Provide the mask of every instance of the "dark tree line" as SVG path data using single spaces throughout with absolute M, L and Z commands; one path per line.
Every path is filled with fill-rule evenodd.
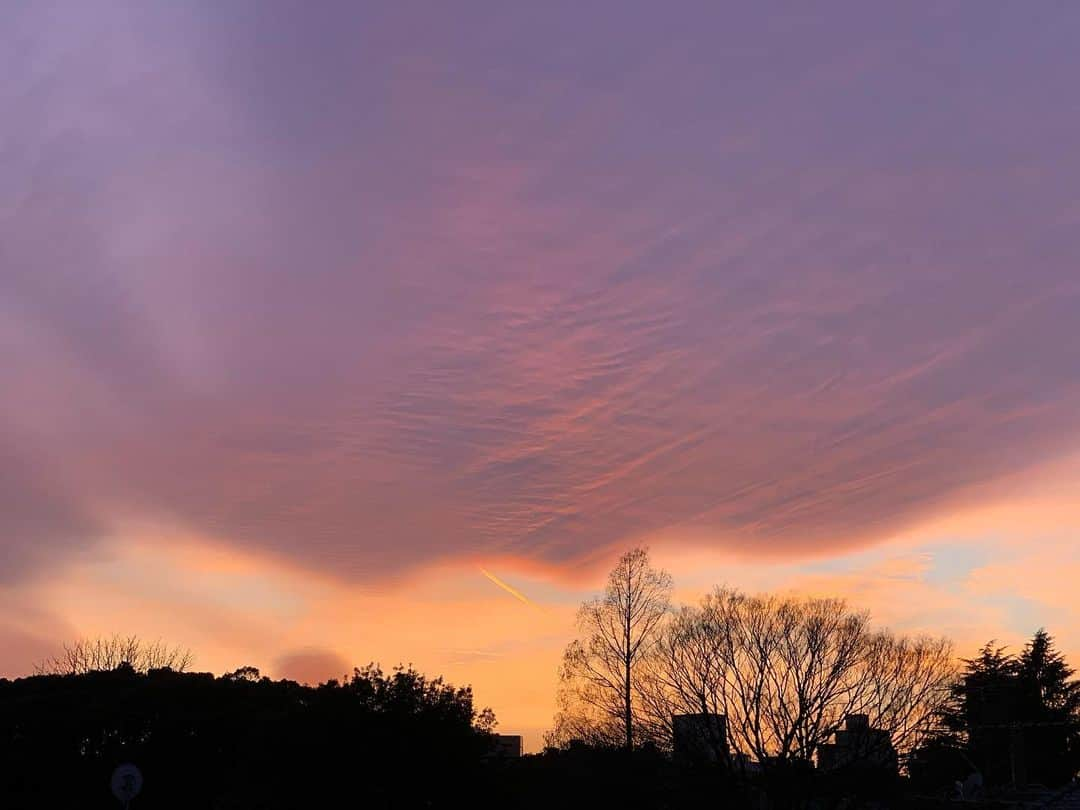
M 108 787 L 111 770 L 123 761 L 137 764 L 145 776 L 145 788 L 133 808 L 293 808 L 328 805 L 338 795 L 350 796 L 353 807 L 437 807 L 466 805 L 490 742 L 491 712 L 476 712 L 470 690 L 427 678 L 409 667 L 386 673 L 372 666 L 355 671 L 349 679 L 313 687 L 261 677 L 250 667 L 222 676 L 157 669 L 141 673 L 125 663 L 112 670 L 0 680 L 0 807 L 116 807 Z
M 928 781 L 944 785 L 978 771 L 988 788 L 1029 784 L 1056 786 L 1068 782 L 1080 772 L 1080 683 L 1046 631 L 1040 629 L 1017 656 L 989 642 L 975 658 L 964 660 L 964 670 L 951 687 L 949 699 L 939 714 L 939 728 L 926 745 L 916 753 L 912 771 Z
M 179 671 L 192 660 L 184 650 L 120 637 L 71 645 L 28 678 L 0 682 L 0 807 L 114 807 L 107 780 L 117 764 L 134 761 L 146 776 L 138 808 L 291 808 L 338 805 L 378 808 L 700 807 L 710 804 L 783 810 L 808 807 L 934 806 L 966 779 L 984 798 L 1025 785 L 1061 786 L 1080 772 L 1080 683 L 1048 634 L 1040 630 L 1016 656 L 990 643 L 958 668 L 945 639 L 908 638 L 870 627 L 869 617 L 838 600 L 748 595 L 720 588 L 691 607 L 670 608 L 671 578 L 650 568 L 647 552 L 638 549 L 620 559 L 602 596 L 583 605 L 579 618 L 583 637 L 568 647 L 561 674 L 558 721 L 545 754 L 509 762 L 493 757 L 493 714 L 475 709 L 471 691 L 403 667 L 387 673 L 373 665 L 315 687 L 264 678 L 252 667 L 221 676 Z M 887 739 L 893 762 L 885 768 L 820 768 L 823 752 L 853 714 Z M 724 731 L 706 764 L 673 757 L 673 714 L 725 715 Z M 896 773 L 896 751 L 902 755 L 906 774 Z
M 947 697 L 955 671 L 951 643 L 939 638 L 900 636 L 872 627 L 867 614 L 850 609 L 842 600 L 749 595 L 720 587 L 696 604 L 675 609 L 668 605 L 672 579 L 664 572 L 652 570 L 646 550 L 635 549 L 618 560 L 602 597 L 584 603 L 578 617 L 583 637 L 567 647 L 561 672 L 558 711 L 548 743 L 563 748 L 575 739 L 601 746 L 653 745 L 662 750 L 672 749 L 674 714 L 724 715 L 727 738 L 713 734 L 717 757 L 739 756 L 757 761 L 810 763 L 850 715 L 866 715 L 875 728 L 888 730 L 894 747 L 905 754 L 923 740 Z
M 617 561 L 602 595 L 583 604 L 578 616 L 581 636 L 567 647 L 561 670 L 555 726 L 546 739 L 553 749 L 607 750 L 672 752 L 674 715 L 696 715 L 711 719 L 705 742 L 713 747 L 711 760 L 728 765 L 751 762 L 760 770 L 782 771 L 787 785 L 813 771 L 849 718 L 857 718 L 875 733 L 846 737 L 845 757 L 853 756 L 853 738 L 883 750 L 854 753 L 900 762 L 909 791 L 954 796 L 957 781 L 980 786 L 981 795 L 1027 786 L 1058 787 L 1080 774 L 1080 684 L 1048 634 L 1041 629 L 1016 657 L 988 644 L 975 659 L 957 661 L 947 638 L 901 636 L 872 626 L 868 614 L 850 609 L 842 600 L 747 594 L 721 587 L 691 606 L 670 606 L 671 578 L 651 567 L 647 551 L 635 548 Z

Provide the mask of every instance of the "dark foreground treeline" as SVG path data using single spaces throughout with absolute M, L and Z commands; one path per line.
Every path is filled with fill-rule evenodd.
M 108 787 L 111 771 L 122 762 L 137 763 L 146 780 L 132 808 L 233 808 L 237 810 L 322 807 L 419 808 L 691 808 L 710 806 L 779 810 L 871 807 L 936 808 L 945 802 L 926 798 L 929 786 L 886 771 L 861 769 L 825 774 L 806 763 L 784 763 L 750 775 L 715 766 L 680 764 L 651 746 L 632 752 L 579 745 L 517 760 L 492 758 L 491 715 L 474 709 L 471 693 L 406 669 L 386 674 L 374 667 L 356 671 L 349 680 L 310 687 L 287 681 L 272 681 L 247 668 L 222 677 L 160 669 L 140 673 L 123 664 L 114 670 L 0 681 L 0 808 L 116 808 Z
M 0 808 L 119 808 L 109 789 L 109 776 L 119 763 L 134 762 L 146 778 L 142 792 L 132 803 L 132 808 L 233 808 L 237 810 L 324 807 L 403 808 L 689 808 L 722 801 L 727 807 L 803 807 L 811 795 L 820 809 L 857 798 L 889 801 L 902 794 L 895 776 L 879 774 L 824 779 L 808 769 L 790 769 L 748 779 L 735 777 L 720 768 L 680 766 L 653 748 L 633 752 L 580 746 L 516 760 L 492 758 L 491 714 L 474 710 L 471 692 L 407 669 L 384 673 L 374 667 L 356 671 L 349 680 L 314 687 L 262 678 L 251 668 L 223 676 L 158 669 L 143 674 L 124 664 L 113 670 L 0 680 Z
M 129 761 L 141 768 L 146 783 L 133 808 L 234 808 L 241 810 L 320 807 L 413 808 L 683 808 L 718 806 L 759 810 L 820 810 L 891 807 L 924 810 L 946 807 L 957 798 L 988 808 L 1023 801 L 1034 807 L 1068 785 L 1080 769 L 1080 685 L 1046 633 L 1039 632 L 1017 657 L 989 645 L 965 665 L 922 742 L 904 761 L 907 773 L 866 760 L 834 770 L 815 767 L 814 761 L 773 757 L 754 762 L 727 753 L 714 763 L 680 761 L 650 742 L 628 752 L 615 746 L 589 746 L 580 741 L 519 760 L 497 759 L 490 712 L 475 710 L 472 693 L 405 668 L 386 673 L 373 666 L 355 672 L 350 678 L 313 687 L 265 678 L 249 667 L 221 677 L 159 668 L 141 672 L 126 663 L 112 668 L 0 681 L 0 808 L 117 808 L 108 781 L 115 766 Z
M 47 675 L 0 682 L 0 808 L 118 807 L 109 789 L 110 774 L 119 763 L 134 762 L 145 776 L 144 788 L 132 808 L 252 808 L 469 806 L 490 740 L 484 729 L 491 717 L 474 710 L 471 691 L 428 679 L 409 668 L 386 674 L 375 668 L 359 669 L 350 680 L 309 687 L 289 681 L 270 681 L 249 668 L 221 677 L 161 669 L 143 674 L 125 665 L 114 670 L 72 675 Z
M 849 810 L 891 807 L 906 810 L 944 810 L 945 802 L 920 798 L 910 780 L 886 771 L 860 768 L 826 775 L 808 764 L 780 763 L 763 771 L 748 773 L 708 764 L 682 764 L 650 746 L 628 753 L 622 749 L 583 747 L 554 750 L 501 765 L 495 762 L 489 770 L 489 793 L 498 800 L 486 806 L 530 810 L 554 808 L 619 808 L 627 810 L 697 810 L 710 807 L 738 810 Z

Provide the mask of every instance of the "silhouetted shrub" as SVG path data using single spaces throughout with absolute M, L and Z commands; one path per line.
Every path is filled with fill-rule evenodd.
M 289 681 L 271 681 L 249 668 L 221 677 L 160 669 L 141 674 L 126 665 L 108 672 L 38 676 L 0 683 L 0 807 L 117 807 L 108 787 L 111 771 L 119 762 L 135 762 L 144 773 L 145 787 L 133 807 L 158 808 L 224 807 L 295 808 L 321 805 L 340 795 L 351 797 L 353 805 L 368 807 L 456 806 L 467 801 L 490 740 L 485 728 L 490 725 L 490 714 L 474 712 L 471 691 L 427 678 L 410 668 L 386 674 L 374 667 L 357 670 L 348 682 L 309 687 Z

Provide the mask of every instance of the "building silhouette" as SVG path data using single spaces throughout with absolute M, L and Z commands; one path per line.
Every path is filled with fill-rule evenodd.
M 523 753 L 523 743 L 521 735 L 494 734 L 491 755 L 492 758 L 501 759 L 516 759 L 522 757 Z
M 673 741 L 673 755 L 676 761 L 684 763 L 727 763 L 729 754 L 727 740 L 726 717 L 720 714 L 702 713 L 692 714 L 672 715 Z
M 835 733 L 834 742 L 821 745 L 818 750 L 818 766 L 821 770 L 828 771 L 850 768 L 873 769 L 896 773 L 898 769 L 898 758 L 888 730 L 871 728 L 868 716 L 863 714 L 853 714 L 845 717 L 845 728 Z

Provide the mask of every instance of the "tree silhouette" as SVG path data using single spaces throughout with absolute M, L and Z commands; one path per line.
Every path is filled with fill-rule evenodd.
M 402 666 L 388 673 L 373 665 L 358 670 L 344 682 L 331 681 L 316 687 L 262 677 L 250 666 L 224 676 L 156 669 L 141 673 L 125 663 L 112 671 L 40 676 L 0 683 L 0 807 L 116 807 L 107 787 L 114 766 L 127 760 L 138 765 L 147 779 L 139 802 L 147 807 L 289 808 L 328 805 L 343 793 L 365 807 L 456 807 L 468 802 L 490 743 L 491 712 L 475 710 L 471 692 Z
M 949 770 L 939 763 L 952 757 L 954 771 L 964 767 L 981 772 L 987 784 L 1020 786 L 1032 782 L 1055 786 L 1073 779 L 1080 767 L 1080 684 L 1071 678 L 1075 674 L 1055 648 L 1051 636 L 1040 629 L 1017 657 L 989 641 L 975 658 L 965 660 L 962 676 L 952 687 L 950 698 L 940 717 L 940 729 L 921 756 L 925 769 L 941 772 Z
M 125 663 L 138 672 L 167 668 L 177 672 L 187 671 L 194 661 L 191 651 L 179 646 L 169 646 L 160 641 L 147 642 L 134 635 L 127 636 L 113 635 L 113 636 L 78 640 L 64 645 L 62 654 L 44 660 L 35 665 L 36 675 L 66 675 L 83 674 L 96 671 L 111 671 Z
M 1017 674 L 1023 686 L 1021 691 L 1028 699 L 1023 721 L 1030 724 L 1025 734 L 1025 753 L 1028 759 L 1028 775 L 1031 780 L 1047 784 L 1061 784 L 1072 778 L 1080 768 L 1080 682 L 1073 680 L 1074 671 L 1056 649 L 1052 637 L 1043 629 L 1039 629 L 1022 651 L 1017 664 Z
M 647 548 L 635 548 L 621 556 L 609 575 L 604 594 L 583 604 L 578 615 L 578 625 L 585 637 L 571 643 L 565 652 L 561 676 L 560 711 L 553 740 L 567 741 L 575 737 L 588 738 L 595 742 L 612 743 L 618 738 L 627 750 L 632 750 L 635 743 L 637 677 L 642 664 L 649 656 L 669 606 L 672 581 L 666 572 L 652 568 Z
M 729 740 L 717 736 L 717 756 L 726 757 L 729 743 L 736 752 L 759 760 L 808 762 L 850 714 L 866 714 L 874 728 L 887 730 L 896 749 L 909 750 L 928 732 L 953 676 L 951 645 L 945 639 L 909 638 L 871 629 L 866 614 L 852 611 L 841 600 L 745 595 L 731 589 L 718 589 L 698 606 L 682 608 L 663 629 L 642 681 L 643 702 L 656 740 L 670 740 L 670 717 L 680 713 L 725 714 Z

